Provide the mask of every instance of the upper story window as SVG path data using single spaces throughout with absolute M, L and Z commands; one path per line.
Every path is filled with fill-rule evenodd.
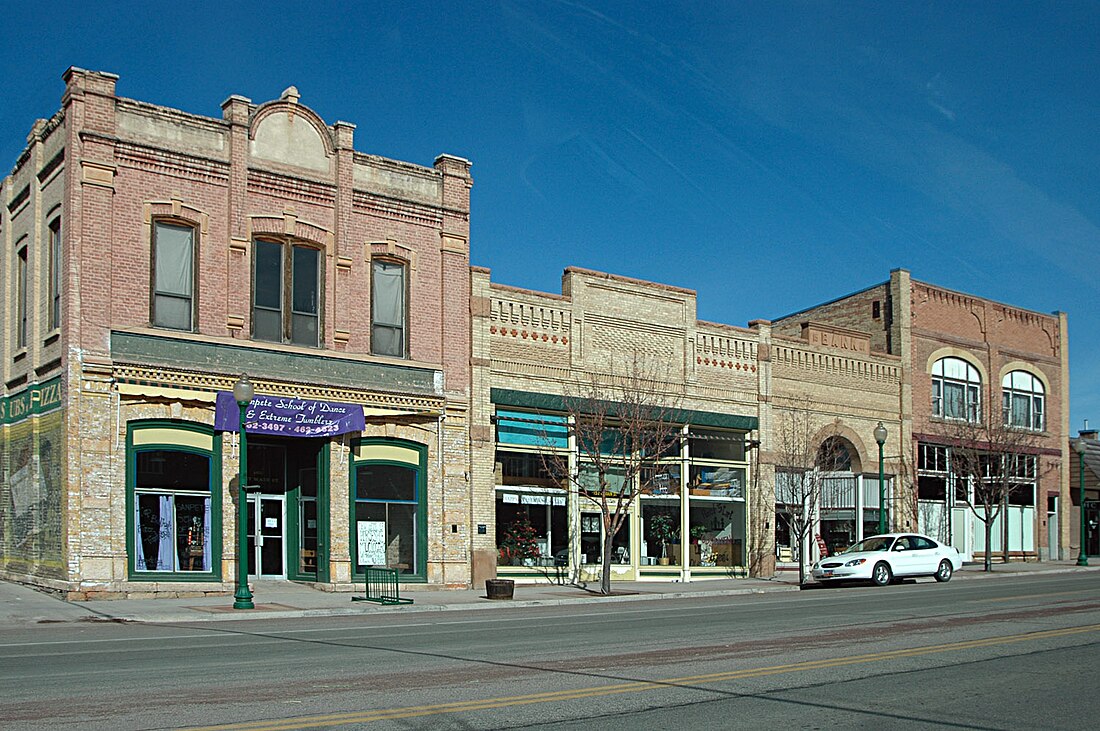
M 815 459 L 815 466 L 820 470 L 826 472 L 852 472 L 852 454 L 847 441 L 841 437 L 831 436 L 824 440 L 818 449 Z
M 27 347 L 28 333 L 28 245 L 23 245 L 17 252 L 16 310 L 17 324 L 17 347 L 21 349 Z
M 372 354 L 404 358 L 407 354 L 407 266 L 403 263 L 388 259 L 374 259 L 372 263 L 372 317 L 371 350 Z
M 981 379 L 977 369 L 963 359 L 952 357 L 947 357 L 939 360 L 934 364 L 932 372 L 932 414 L 939 417 L 977 422 L 981 420 Z
M 255 339 L 317 347 L 320 341 L 321 281 L 321 250 L 307 246 L 266 240 L 255 240 L 253 252 L 253 291 L 252 334 Z
M 154 326 L 189 331 L 193 329 L 195 275 L 195 229 L 189 226 L 161 221 L 156 221 L 153 226 L 153 267 L 152 322 Z
M 1008 426 L 1039 431 L 1044 430 L 1045 392 L 1043 384 L 1037 377 L 1025 371 L 1013 371 L 1005 375 L 1002 384 L 1004 424 Z
M 61 220 L 58 216 L 50 222 L 48 229 L 49 242 L 48 307 L 48 327 L 51 331 L 60 327 L 61 305 Z

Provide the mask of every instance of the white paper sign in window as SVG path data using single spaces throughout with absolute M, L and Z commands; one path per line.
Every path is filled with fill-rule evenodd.
M 384 566 L 386 562 L 385 538 L 386 534 L 386 523 L 382 521 L 357 521 L 357 544 L 358 562 L 360 566 Z

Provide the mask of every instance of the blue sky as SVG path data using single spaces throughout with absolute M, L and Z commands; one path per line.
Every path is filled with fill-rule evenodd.
M 11 169 L 34 120 L 59 108 L 63 71 L 70 65 L 118 73 L 120 95 L 216 117 L 230 93 L 266 102 L 292 83 L 324 120 L 354 122 L 358 150 L 427 165 L 441 152 L 473 161 L 472 261 L 492 269 L 495 282 L 559 293 L 561 271 L 571 264 L 696 289 L 701 319 L 742 325 L 757 317 L 774 318 L 885 280 L 892 268 L 905 267 L 918 279 L 1043 312 L 1066 311 L 1070 321 L 1071 431 L 1100 423 L 1100 323 L 1095 316 L 1100 246 L 1100 2 L 553 2 L 315 2 L 21 3 L 6 7 L 0 45 L 5 91 L 0 110 L 0 168 Z

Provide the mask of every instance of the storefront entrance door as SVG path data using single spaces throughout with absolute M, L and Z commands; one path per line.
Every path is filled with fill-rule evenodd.
M 249 546 L 249 575 L 264 578 L 285 578 L 285 504 L 283 495 L 254 494 L 248 496 L 249 512 L 248 536 Z

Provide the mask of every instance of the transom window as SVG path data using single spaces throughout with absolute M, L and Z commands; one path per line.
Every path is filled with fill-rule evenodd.
M 189 331 L 193 329 L 194 289 L 195 229 L 189 226 L 161 221 L 156 221 L 153 227 L 153 312 L 152 321 L 154 326 Z
M 371 354 L 406 358 L 407 326 L 406 290 L 407 286 L 407 267 L 402 262 L 386 259 L 373 259 L 372 264 L 372 319 Z
M 981 406 L 980 396 L 981 388 L 981 378 L 976 368 L 964 360 L 952 356 L 937 360 L 932 369 L 932 414 L 939 417 L 976 422 L 980 422 Z
M 1005 425 L 1018 428 L 1040 431 L 1044 428 L 1045 391 L 1042 382 L 1032 374 L 1024 371 L 1014 371 L 1005 375 L 1003 382 L 1003 416 Z
M 256 240 L 254 244 L 253 297 L 252 330 L 254 339 L 317 347 L 319 343 L 320 321 L 321 251 L 315 248 L 267 240 Z

